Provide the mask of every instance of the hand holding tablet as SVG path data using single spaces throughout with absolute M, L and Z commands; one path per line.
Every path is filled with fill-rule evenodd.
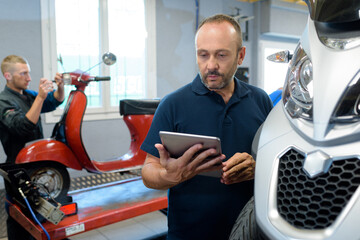
M 207 149 L 212 148 L 216 149 L 216 153 L 214 157 L 218 155 L 222 154 L 221 147 L 221 142 L 219 138 L 210 136 L 191 134 L 180 133 L 174 132 L 160 131 L 159 134 L 163 145 L 173 158 L 177 158 L 183 155 L 188 149 L 194 145 L 199 143 L 203 144 L 203 150 L 202 151 Z M 213 171 L 200 173 L 200 175 L 220 178 L 222 174 L 222 170 L 217 170 Z
M 176 158 L 182 156 L 184 152 L 194 145 L 197 144 L 203 144 L 203 149 L 205 150 L 213 147 L 217 151 L 216 155 L 221 155 L 221 143 L 219 138 L 210 136 L 191 134 L 180 133 L 174 132 L 160 131 L 159 133 L 162 143 L 169 153 L 171 157 L 175 157 Z

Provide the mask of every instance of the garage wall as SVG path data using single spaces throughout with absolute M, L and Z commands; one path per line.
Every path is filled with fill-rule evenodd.
M 157 65 L 158 81 L 157 92 L 159 97 L 163 97 L 168 93 L 192 81 L 198 71 L 195 55 L 195 41 L 194 43 L 196 24 L 195 17 L 196 9 L 194 0 L 174 1 L 168 0 L 156 1 L 157 43 Z M 199 22 L 209 16 L 219 13 L 223 13 L 231 15 L 237 14 L 236 8 L 241 8 L 241 15 L 249 16 L 253 16 L 253 4 L 234 0 L 225 0 L 221 1 L 215 0 L 199 0 Z M 252 60 L 252 36 L 250 36 L 248 41 L 243 43 L 247 47 L 247 52 L 243 66 L 250 68 Z M 254 35 L 254 21 L 249 21 L 249 35 Z M 244 31 L 245 25 L 241 24 Z

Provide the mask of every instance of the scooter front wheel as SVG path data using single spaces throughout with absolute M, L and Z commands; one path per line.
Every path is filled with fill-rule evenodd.
M 51 162 L 36 162 L 38 163 L 33 163 L 29 166 L 28 166 L 26 170 L 30 178 L 35 185 L 39 187 L 39 191 L 42 196 L 52 198 L 59 202 L 66 201 L 67 195 L 70 185 L 70 179 L 69 174 L 65 166 L 59 163 Z
M 244 207 L 240 213 L 233 227 L 230 235 L 229 240 L 263 240 L 267 239 L 261 234 L 256 224 L 255 218 L 254 207 L 254 197 L 252 197 Z

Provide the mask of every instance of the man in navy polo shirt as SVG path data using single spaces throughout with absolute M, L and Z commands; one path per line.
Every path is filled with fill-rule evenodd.
M 241 30 L 239 24 L 232 18 L 226 15 L 219 14 L 204 20 L 200 25 L 196 35 L 196 49 L 197 61 L 200 72 L 192 82 L 165 97 L 161 102 L 155 114 L 151 128 L 141 148 L 148 153 L 145 162 L 142 172 L 144 184 L 148 187 L 156 189 L 169 189 L 168 196 L 168 239 L 207 239 L 228 239 L 233 225 L 240 211 L 253 194 L 253 183 L 255 162 L 251 155 L 251 144 L 258 127 L 262 124 L 272 107 L 271 100 L 263 90 L 240 81 L 234 77 L 238 65 L 242 64 L 245 54 L 245 49 L 242 45 Z M 159 131 L 169 131 L 214 136 L 220 137 L 223 155 L 214 157 L 215 149 L 209 149 L 196 154 L 202 148 L 201 144 L 197 144 L 188 149 L 182 156 L 176 159 L 172 158 L 161 143 L 159 136 Z M 210 176 L 207 172 L 222 169 L 222 178 Z M 212 159 L 204 161 L 208 156 Z

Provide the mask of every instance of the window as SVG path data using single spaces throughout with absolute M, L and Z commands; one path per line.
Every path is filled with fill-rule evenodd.
M 272 62 L 266 59 L 269 55 L 277 52 L 285 50 L 289 50 L 292 54 L 295 49 L 297 44 L 295 43 L 276 42 L 268 41 L 260 41 L 260 53 L 261 51 L 260 60 L 260 75 L 264 82 L 263 89 L 269 94 L 281 87 L 283 87 L 288 67 L 288 63 L 278 63 Z
M 44 76 L 53 77 L 56 72 L 71 72 L 77 69 L 84 71 L 88 70 L 89 74 L 93 76 L 111 76 L 111 81 L 105 82 L 91 83 L 85 90 L 88 100 L 88 105 L 84 120 L 93 120 L 115 118 L 119 118 L 119 100 L 125 98 L 156 98 L 156 82 L 154 70 L 156 66 L 154 27 L 155 17 L 155 0 L 41 0 L 42 18 Z M 109 51 L 117 56 L 117 62 L 111 66 L 101 65 L 102 54 Z M 56 111 L 46 114 L 46 122 L 57 122 L 61 115 L 66 101 Z M 66 97 L 74 87 L 70 86 L 65 86 Z

